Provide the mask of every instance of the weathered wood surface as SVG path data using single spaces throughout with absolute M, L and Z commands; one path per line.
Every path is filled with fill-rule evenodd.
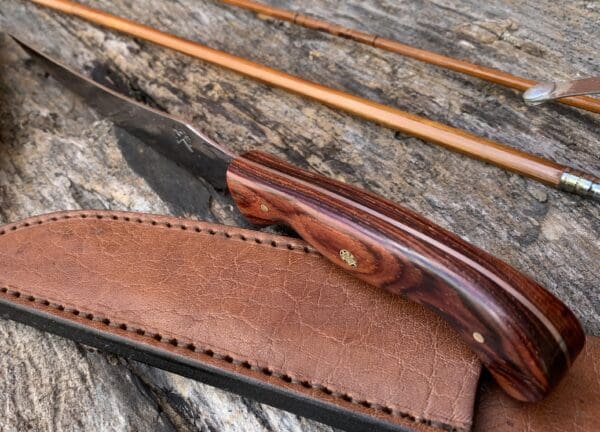
M 573 308 L 589 333 L 600 335 L 600 206 L 372 124 L 180 55 L 79 21 L 40 9 L 23 0 L 3 0 L 0 5 L 0 29 L 13 32 L 88 74 L 96 67 L 108 68 L 127 82 L 136 95 L 191 120 L 210 135 L 239 151 L 252 148 L 273 152 L 296 164 L 367 188 L 427 216 L 534 277 Z M 332 86 L 383 102 L 600 174 L 600 117 L 558 105 L 526 108 L 515 92 L 328 35 L 269 20 L 207 0 L 139 0 L 135 2 L 100 0 L 85 3 Z M 118 139 L 109 123 L 99 118 L 81 102 L 50 79 L 7 37 L 0 37 L 0 223 L 58 209 L 99 208 L 165 213 L 237 224 L 242 223 L 220 197 L 211 198 L 201 182 L 139 143 Z M 330 428 L 178 376 L 84 348 L 72 342 L 8 321 L 0 321 L 0 430 L 247 430 L 326 430 Z M 581 77 L 600 73 L 600 5 L 596 2 L 562 2 L 392 1 L 278 0 L 270 3 L 303 11 L 326 19 L 538 79 Z

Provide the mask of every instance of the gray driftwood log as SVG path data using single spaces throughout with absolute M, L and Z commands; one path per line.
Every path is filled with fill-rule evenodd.
M 484 164 L 172 52 L 36 7 L 24 0 L 3 0 L 0 4 L 0 30 L 13 32 L 87 74 L 103 67 L 125 82 L 137 97 L 186 118 L 217 139 L 239 151 L 252 148 L 271 151 L 296 164 L 365 187 L 421 213 L 536 278 L 574 309 L 589 333 L 600 335 L 600 206 Z M 530 108 L 523 105 L 517 93 L 346 40 L 270 20 L 208 0 L 89 1 L 85 3 L 323 83 L 380 101 L 600 174 L 600 117 L 557 105 Z M 164 213 L 236 224 L 242 223 L 220 197 L 211 196 L 199 181 L 140 143 L 120 140 L 112 127 L 48 77 L 6 35 L 0 38 L 0 223 L 59 209 L 98 208 Z M 8 321 L 0 321 L 0 431 L 39 430 L 319 431 L 330 428 L 181 377 L 82 347 L 72 342 Z M 600 4 L 596 2 L 521 2 L 353 0 L 271 0 L 275 4 L 427 48 L 538 79 L 564 79 L 600 74 Z

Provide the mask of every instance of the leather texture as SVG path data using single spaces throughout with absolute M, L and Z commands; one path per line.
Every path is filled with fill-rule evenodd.
M 500 432 L 519 432 L 523 431 L 534 432 L 592 432 L 600 430 L 600 421 L 598 417 L 600 413 L 600 338 L 588 336 L 584 349 L 565 378 L 554 391 L 543 402 L 533 404 L 523 403 L 510 398 L 496 385 L 487 379 L 482 385 L 476 411 L 474 431 L 479 432 L 495 431 Z
M 382 420 L 390 424 L 418 430 L 446 429 L 465 430 L 470 429 L 480 366 L 476 358 L 444 321 L 420 306 L 367 285 L 345 274 L 300 240 L 224 226 L 160 216 L 100 211 L 75 211 L 35 217 L 0 228 L 0 300 L 134 341 L 155 350 L 167 351 L 211 367 L 241 375 L 291 393 Z
M 12 317 L 23 317 L 25 311 L 36 311 L 53 320 L 67 322 L 96 332 L 101 345 L 110 346 L 110 336 L 133 342 L 137 351 L 165 353 L 173 357 L 165 365 L 189 359 L 193 366 L 248 379 L 258 396 L 266 387 L 340 408 L 343 414 L 368 416 L 400 430 L 468 430 L 472 427 L 474 401 L 480 372 L 479 362 L 441 319 L 423 308 L 365 284 L 343 273 L 300 240 L 230 227 L 160 216 L 119 212 L 81 211 L 49 214 L 0 227 L 0 303 L 16 310 Z M 510 398 L 484 374 L 476 408 L 474 431 L 589 432 L 598 430 L 597 415 L 600 411 L 600 338 L 587 337 L 586 347 L 558 388 L 542 403 L 528 404 Z M 48 318 L 43 318 L 40 327 L 45 328 Z

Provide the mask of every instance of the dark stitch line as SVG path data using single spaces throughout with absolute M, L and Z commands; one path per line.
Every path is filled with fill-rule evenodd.
M 364 400 L 356 400 L 351 395 L 333 390 L 320 383 L 312 383 L 308 381 L 294 379 L 290 374 L 273 371 L 271 368 L 254 365 L 247 360 L 238 360 L 229 355 L 220 354 L 211 349 L 200 349 L 190 342 L 181 342 L 174 338 L 164 338 L 158 333 L 152 333 L 140 328 L 134 328 L 124 323 L 113 322 L 108 318 L 95 317 L 92 313 L 84 313 L 74 308 L 66 308 L 61 304 L 54 305 L 48 300 L 29 295 L 24 298 L 31 302 L 36 302 L 48 308 L 52 308 L 64 313 L 100 323 L 110 327 L 120 329 L 144 337 L 156 340 L 158 342 L 201 354 L 255 371 L 262 373 L 267 376 L 273 376 L 285 382 L 320 391 L 325 394 L 350 403 L 379 411 L 391 416 L 403 418 L 416 423 L 431 425 L 436 422 L 426 419 L 418 418 L 410 414 L 397 411 L 390 407 Z M 19 298 L 23 296 L 21 292 L 4 287 L 0 287 L 0 293 Z M 454 431 L 457 429 L 445 424 L 439 424 L 449 431 Z
M 39 219 L 33 222 L 25 222 L 20 224 L 16 224 L 10 227 L 8 231 L 14 231 L 29 227 L 33 224 L 41 225 L 46 223 L 77 218 L 85 219 L 89 217 L 94 217 L 100 221 L 106 217 L 116 221 L 147 223 L 153 226 L 163 226 L 169 229 L 178 228 L 184 231 L 193 228 L 192 232 L 214 235 L 221 234 L 227 239 L 237 238 L 243 241 L 254 241 L 256 244 L 269 246 L 282 249 L 287 248 L 288 250 L 321 256 L 319 252 L 307 246 L 303 246 L 291 243 L 281 244 L 274 240 L 267 242 L 263 239 L 256 237 L 248 237 L 243 234 L 233 234 L 229 232 L 217 230 L 210 228 L 206 231 L 197 226 L 193 227 L 187 224 L 180 224 L 174 225 L 170 222 L 164 222 L 160 223 L 154 220 L 138 218 L 132 220 L 130 216 L 107 215 L 92 213 L 82 213 L 78 214 L 66 214 L 59 217 L 53 216 L 46 219 Z M 3 228 L 0 232 L 0 236 L 6 235 L 7 231 Z
M 54 306 L 47 300 L 37 298 L 31 295 L 26 296 L 19 291 L 1 287 L 0 292 L 19 298 L 23 297 L 26 301 L 35 302 L 90 321 L 95 321 L 111 327 L 134 333 L 144 337 L 151 338 L 159 342 L 181 348 L 198 353 L 204 354 L 210 357 L 226 361 L 231 364 L 239 365 L 245 368 L 261 372 L 268 370 L 268 375 L 277 377 L 288 383 L 299 384 L 308 388 L 323 388 L 327 394 L 334 394 L 333 390 L 319 384 L 313 384 L 306 381 L 295 380 L 292 376 L 286 373 L 275 372 L 267 368 L 261 368 L 257 366 L 253 366 L 248 360 L 240 360 L 234 359 L 231 355 L 215 353 L 212 349 L 197 349 L 193 343 L 187 343 L 181 342 L 176 338 L 166 338 L 157 333 L 152 334 L 141 328 L 133 329 L 133 326 L 113 321 L 108 318 L 102 318 L 96 317 L 91 313 L 85 313 L 75 308 L 67 308 L 61 305 Z M 340 394 L 343 399 L 349 402 L 358 403 L 363 405 L 367 404 L 372 405 L 367 401 L 356 401 L 349 395 L 336 392 Z

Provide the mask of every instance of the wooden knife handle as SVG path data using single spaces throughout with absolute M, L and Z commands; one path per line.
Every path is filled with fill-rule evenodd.
M 228 187 L 241 212 L 254 223 L 262 225 L 282 223 L 291 227 L 305 240 L 333 262 L 366 282 L 427 306 L 448 321 L 478 356 L 500 385 L 511 395 L 520 400 L 535 401 L 544 397 L 559 381 L 584 345 L 584 334 L 578 320 L 562 302 L 535 282 L 505 263 L 418 215 L 376 195 L 325 177 L 299 169 L 273 156 L 254 150 L 237 158 L 230 165 L 227 175 Z

